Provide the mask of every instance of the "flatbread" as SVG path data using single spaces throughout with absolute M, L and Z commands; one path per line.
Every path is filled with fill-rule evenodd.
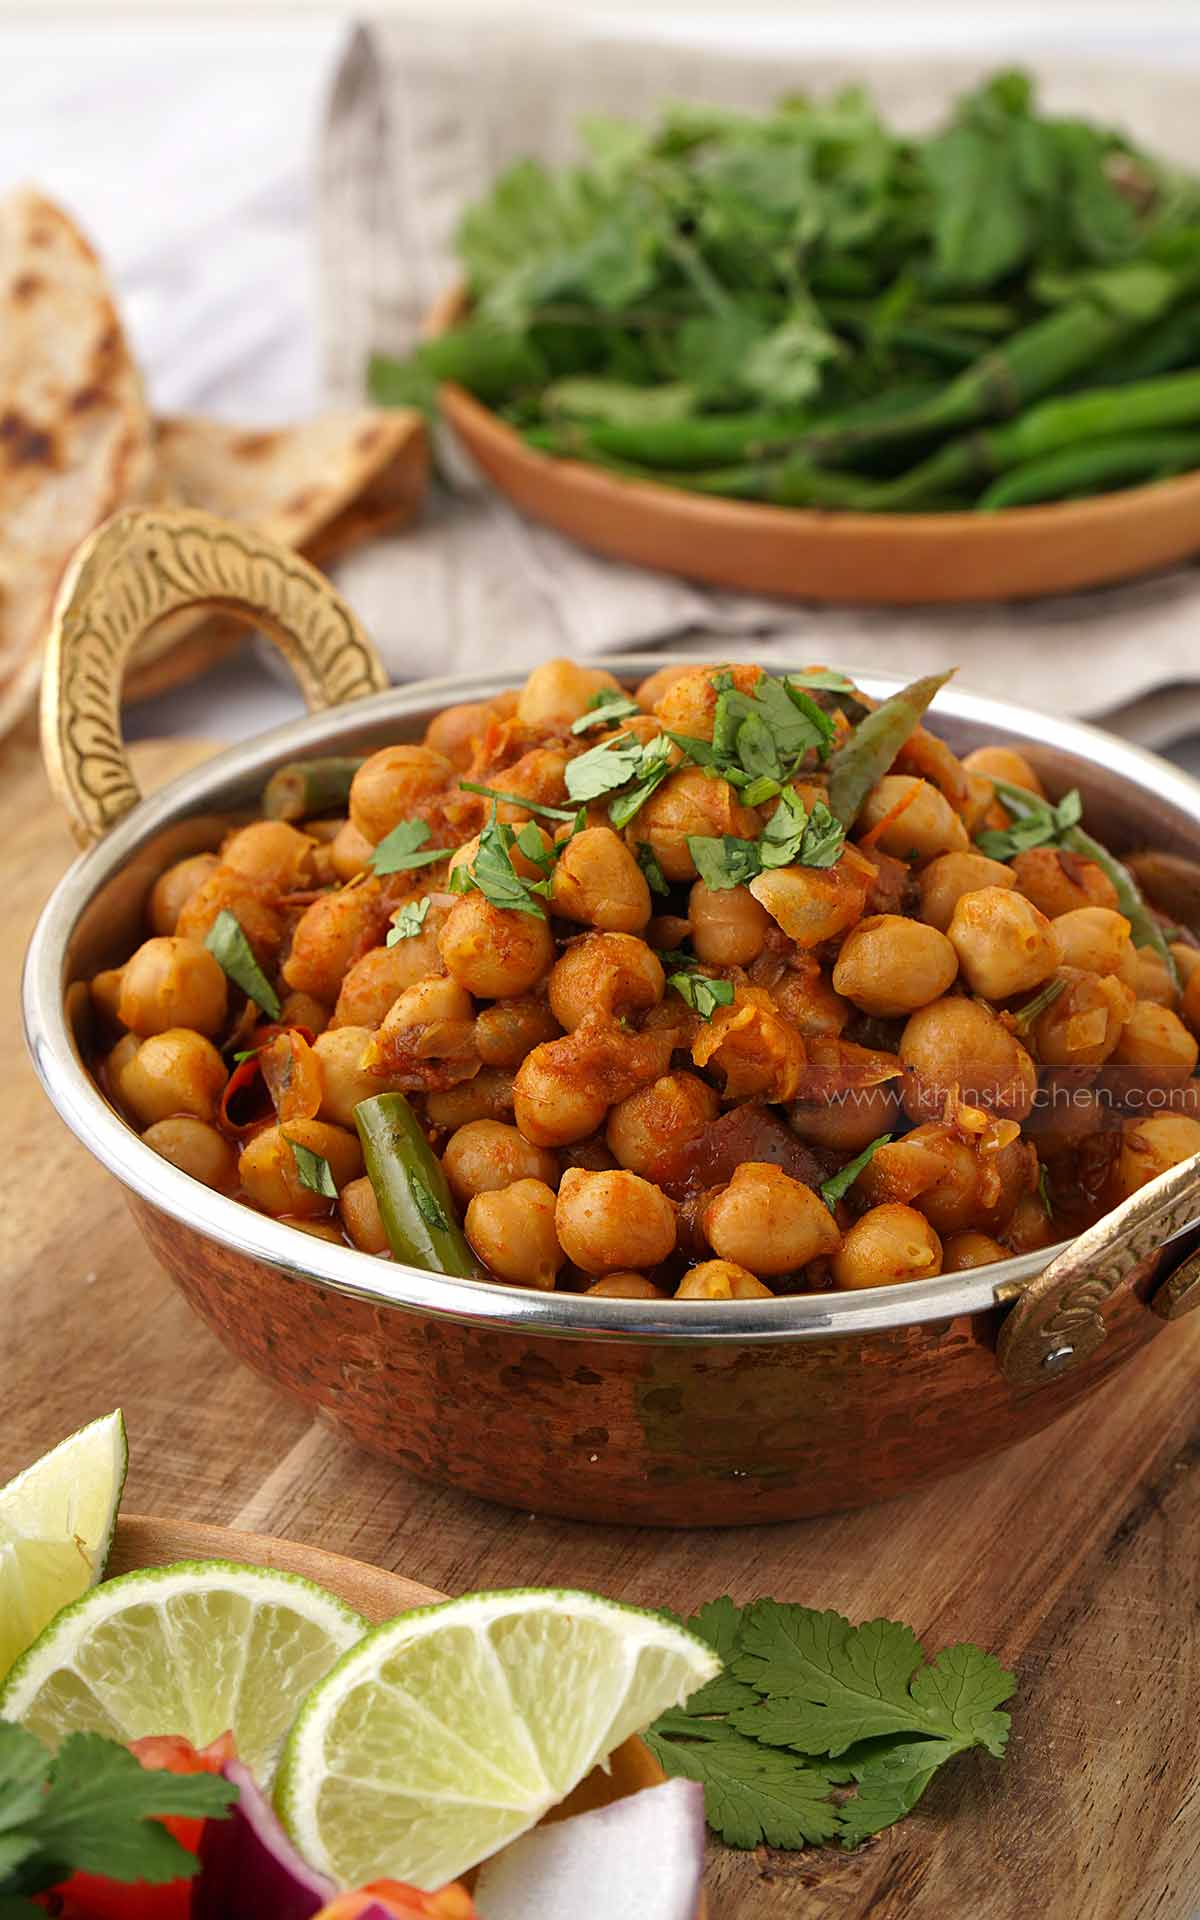
M 357 409 L 327 414 L 297 425 L 266 429 L 239 427 L 199 417 L 176 416 L 159 420 L 155 427 L 157 486 L 170 504 L 194 506 L 255 528 L 326 567 L 358 543 L 408 523 L 418 511 L 428 482 L 429 452 L 424 422 L 416 411 Z M 183 614 L 163 624 L 144 641 L 127 678 L 127 698 L 150 697 L 197 675 L 228 653 L 246 631 L 226 618 Z
M 152 429 L 139 374 L 100 264 L 87 240 L 63 209 L 30 187 L 0 199 L 0 736 L 34 703 L 48 622 L 61 575 L 73 551 L 104 519 L 123 505 L 152 497 L 154 465 Z

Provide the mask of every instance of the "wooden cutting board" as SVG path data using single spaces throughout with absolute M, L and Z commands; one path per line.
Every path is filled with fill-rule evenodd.
M 0 956 L 0 1415 L 0 1482 L 78 1424 L 122 1403 L 132 1440 L 129 1509 L 285 1536 L 391 1569 L 446 1592 L 526 1584 L 575 1585 L 684 1612 L 726 1590 L 740 1600 L 763 1594 L 837 1608 L 856 1620 L 884 1614 L 911 1622 L 930 1650 L 970 1638 L 1017 1667 L 1019 1686 L 1008 1762 L 972 1755 L 949 1767 L 912 1817 L 853 1856 L 830 1851 L 735 1853 L 713 1844 L 709 1879 L 713 1920 L 941 1920 L 1192 1920 L 1200 1901 L 1200 1316 L 1170 1328 L 1105 1391 L 1049 1432 L 912 1498 L 873 1510 L 755 1531 L 682 1533 L 586 1526 L 492 1508 L 416 1481 L 356 1451 L 231 1360 L 184 1306 L 143 1248 L 114 1183 L 67 1134 L 43 1098 L 24 1055 L 16 1012 L 20 959 L 37 911 L 71 854 L 28 739 L 0 747 L 0 836 L 5 868 L 5 933 Z M 175 741 L 137 755 L 147 787 L 201 756 L 203 749 Z

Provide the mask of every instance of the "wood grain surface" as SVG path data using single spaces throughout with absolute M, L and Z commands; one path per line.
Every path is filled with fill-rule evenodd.
M 531 1583 L 583 1585 L 633 1602 L 687 1609 L 725 1590 L 742 1600 L 762 1593 L 839 1609 L 855 1620 L 883 1613 L 912 1622 L 930 1650 L 969 1637 L 1016 1666 L 1020 1683 L 1008 1762 L 969 1755 L 946 1770 L 913 1817 L 856 1854 L 712 1851 L 709 1879 L 712 1920 L 1024 1920 L 1193 1920 L 1200 1906 L 1200 1319 L 1175 1326 L 1096 1397 L 1045 1435 L 887 1508 L 750 1532 L 681 1534 L 586 1526 L 489 1508 L 460 1495 L 424 1486 L 336 1438 L 228 1358 L 151 1263 L 112 1181 L 67 1134 L 43 1098 L 23 1052 L 16 1002 L 21 956 L 40 904 L 71 855 L 28 738 L 0 747 L 0 834 L 6 879 L 0 1041 L 0 1481 L 81 1422 L 123 1404 L 131 1438 L 129 1509 L 283 1536 L 379 1565 L 446 1592 Z M 141 750 L 136 759 L 146 788 L 201 756 L 202 748 L 177 742 Z

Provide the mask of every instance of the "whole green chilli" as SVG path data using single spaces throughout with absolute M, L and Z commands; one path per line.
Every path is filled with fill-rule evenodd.
M 400 1092 L 371 1096 L 355 1107 L 355 1123 L 363 1148 L 366 1171 L 377 1201 L 391 1252 L 397 1261 L 429 1271 L 469 1278 L 481 1278 L 481 1270 L 462 1231 L 445 1176 L 407 1099 Z

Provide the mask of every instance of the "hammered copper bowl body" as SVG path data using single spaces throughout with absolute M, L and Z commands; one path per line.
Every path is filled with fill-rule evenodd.
M 88 1000 L 79 982 L 123 958 L 139 938 L 147 889 L 168 862 L 217 843 L 231 815 L 251 811 L 271 770 L 297 757 L 416 738 L 443 705 L 488 697 L 517 676 L 421 683 L 294 723 L 220 756 L 137 807 L 69 871 L 46 908 L 31 946 L 24 988 L 26 1025 L 37 1069 L 62 1118 L 123 1183 L 147 1243 L 198 1312 L 236 1355 L 365 1446 L 417 1475 L 513 1506 L 596 1521 L 725 1526 L 800 1517 L 898 1494 L 1040 1429 L 1095 1389 L 1165 1324 L 1149 1303 L 1187 1239 L 1160 1251 L 1147 1229 L 1116 1270 L 1086 1280 L 1063 1324 L 1088 1316 L 1099 1345 L 1046 1349 L 1071 1363 L 1036 1376 L 997 1357 L 997 1335 L 1011 1304 L 1048 1264 L 1044 1251 L 978 1271 L 869 1292 L 744 1302 L 643 1302 L 543 1293 L 430 1275 L 323 1242 L 201 1187 L 143 1145 L 104 1101 L 83 1065 L 71 1022 Z M 1079 784 L 1092 830 L 1119 848 L 1145 843 L 1193 853 L 1200 844 L 1200 787 L 1164 763 L 1097 732 L 951 690 L 939 699 L 937 726 L 961 752 L 984 741 L 1019 744 L 1055 791 Z M 632 682 L 666 662 L 658 656 L 612 663 Z M 863 685 L 882 696 L 898 683 L 866 674 Z M 1176 1207 L 1169 1233 L 1197 1217 Z

